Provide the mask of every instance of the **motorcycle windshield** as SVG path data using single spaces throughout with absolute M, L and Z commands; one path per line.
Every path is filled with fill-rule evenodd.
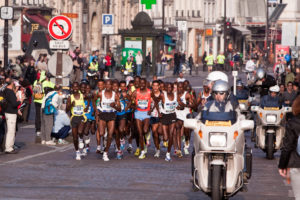
M 232 111 L 228 112 L 214 112 L 204 111 L 203 110 L 201 119 L 204 124 L 207 121 L 230 121 L 232 125 L 233 124 L 237 121 L 237 116 L 236 112 Z

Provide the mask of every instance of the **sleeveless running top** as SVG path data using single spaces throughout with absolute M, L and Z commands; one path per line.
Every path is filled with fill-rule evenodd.
M 172 101 L 168 99 L 167 92 L 164 91 L 165 101 L 163 105 L 163 108 L 161 112 L 164 114 L 168 114 L 175 113 L 177 105 L 178 105 L 177 98 L 177 94 L 175 91 L 174 95 L 174 99 Z
M 75 106 L 71 108 L 71 112 L 72 116 L 83 116 L 85 115 L 84 111 L 85 107 L 84 98 L 83 94 L 80 94 L 80 96 L 79 100 L 75 99 L 74 95 L 71 95 L 71 104 L 74 100 L 75 102 Z
M 107 90 L 103 90 L 102 93 L 102 99 L 101 103 L 99 100 L 97 107 L 98 110 L 102 112 L 115 112 L 116 110 L 109 105 L 114 102 L 115 102 L 115 93 L 116 92 L 112 91 L 112 97 L 109 99 L 105 97 L 105 91 Z
M 140 89 L 135 90 L 137 91 L 136 102 L 138 112 L 139 111 L 150 111 L 151 101 L 151 93 L 150 89 L 147 89 L 147 93 L 145 94 L 141 94 Z
M 87 113 L 85 113 L 85 117 L 86 116 L 88 120 L 95 120 L 95 117 L 91 114 L 94 112 L 94 108 L 91 100 L 90 102 Z M 85 106 L 87 107 L 89 102 L 88 100 L 83 101 L 85 102 Z
M 158 112 L 156 108 L 154 108 L 152 112 L 151 111 L 151 116 L 154 117 L 159 117 L 159 116 Z M 162 109 L 162 101 L 160 100 L 158 104 L 160 112 Z M 154 106 L 154 101 L 152 101 L 151 104 L 151 108 L 153 108 Z M 161 94 L 160 92 L 159 96 Z
M 120 100 L 121 110 L 119 113 L 117 110 L 116 114 L 120 116 L 121 115 L 127 114 L 126 113 L 125 109 L 126 107 L 126 101 L 124 97 L 122 92 L 120 93 L 121 95 L 120 96 Z

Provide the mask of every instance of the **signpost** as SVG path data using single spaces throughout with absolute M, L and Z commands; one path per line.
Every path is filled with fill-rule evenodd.
M 72 69 L 72 60 L 62 53 L 62 50 L 68 50 L 70 45 L 69 46 L 69 41 L 66 41 L 71 37 L 72 33 L 72 25 L 71 21 L 68 17 L 64 16 L 57 16 L 52 18 L 49 22 L 48 26 L 48 30 L 50 35 L 54 40 L 50 41 L 50 48 L 53 49 L 58 50 L 56 54 L 49 59 L 49 64 L 48 66 L 50 73 L 56 77 L 56 84 L 63 84 L 63 78 L 70 74 L 69 69 Z
M 114 34 L 114 16 L 111 14 L 102 14 L 102 34 L 108 35 L 110 34 Z
M 152 5 L 156 4 L 156 0 L 141 0 L 141 4 L 145 4 L 146 8 L 147 9 L 151 9 L 152 7 Z

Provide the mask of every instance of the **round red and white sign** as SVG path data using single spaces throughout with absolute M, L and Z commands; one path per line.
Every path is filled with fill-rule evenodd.
M 72 34 L 72 25 L 71 21 L 68 17 L 64 16 L 56 16 L 51 19 L 48 24 L 48 30 L 50 35 L 53 39 L 60 40 L 67 40 Z

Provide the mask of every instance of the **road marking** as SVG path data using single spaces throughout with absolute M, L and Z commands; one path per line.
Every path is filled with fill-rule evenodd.
M 62 152 L 67 151 L 71 149 L 72 149 L 72 144 L 69 144 L 69 145 L 62 147 L 53 147 L 55 146 L 51 147 L 55 149 L 49 151 L 36 154 L 32 155 L 26 156 L 22 158 L 17 159 L 5 162 L 0 164 L 0 166 L 4 166 L 3 165 L 16 163 L 27 160 L 38 157 L 53 153 L 58 152 Z
M 32 125 L 21 126 L 20 128 L 30 129 L 31 128 L 35 128 L 35 125 L 32 124 Z

